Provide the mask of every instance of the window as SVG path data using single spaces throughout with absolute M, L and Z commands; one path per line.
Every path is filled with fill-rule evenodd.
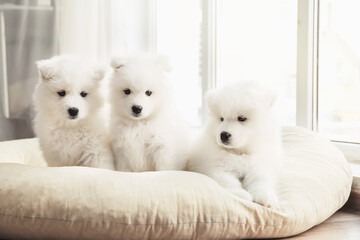
M 191 122 L 199 126 L 204 109 L 202 98 L 207 90 L 216 87 L 221 87 L 229 82 L 243 80 L 256 80 L 274 86 L 278 91 L 279 107 L 283 125 L 299 125 L 316 131 L 343 145 L 338 145 L 348 158 L 355 161 L 360 159 L 360 135 L 360 47 L 360 31 L 354 23 L 360 22 L 360 18 L 356 11 L 360 8 L 360 3 L 356 0 L 300 0 L 296 1 L 280 0 L 269 1 L 265 0 L 221 0 L 175 1 L 157 0 L 157 52 L 168 54 L 175 59 L 174 66 L 177 71 L 173 74 L 178 78 L 175 92 L 181 100 L 185 91 L 188 97 L 187 105 L 182 103 L 188 116 L 193 116 Z
M 173 91 L 182 115 L 194 126 L 200 126 L 201 122 L 202 92 L 200 67 L 201 51 L 201 34 L 202 12 L 200 0 L 186 0 L 180 1 L 158 0 L 156 8 L 156 49 L 158 53 L 169 56 L 173 70 L 169 75 L 171 81 L 173 81 Z
M 265 84 L 276 85 L 279 90 L 279 100 L 283 124 L 288 125 L 295 125 L 296 99 L 296 15 L 297 4 L 293 1 L 279 0 L 270 2 L 266 0 L 246 1 L 242 0 L 198 1 L 187 0 L 183 1 L 156 0 L 156 52 L 171 56 L 171 62 L 174 67 L 174 72 L 170 74 L 174 81 L 175 97 L 181 101 L 182 113 L 194 126 L 200 126 L 205 113 L 201 95 L 214 86 L 220 87 L 232 81 L 247 80 L 262 80 Z M 216 64 L 204 66 L 205 62 L 211 57 L 216 58 Z M 216 72 L 215 76 L 208 76 L 207 71 Z M 205 83 L 211 79 L 215 78 L 215 83 Z M 211 43 L 216 50 L 212 54 Z
M 253 80 L 260 81 L 278 90 L 278 103 L 280 111 L 282 124 L 287 125 L 295 125 L 296 117 L 296 64 L 297 6 L 296 1 L 280 0 L 256 0 L 252 1 L 240 0 L 222 0 L 217 2 L 216 67 L 216 84 L 220 87 L 230 82 L 245 80 Z
M 333 140 L 341 142 L 345 142 L 360 143 L 360 28 L 355 23 L 360 23 L 360 16 L 358 12 L 360 8 L 360 1 L 356 0 L 345 0 L 341 1 L 331 0 L 320 0 L 319 5 L 319 56 L 318 79 L 318 127 L 319 131 Z

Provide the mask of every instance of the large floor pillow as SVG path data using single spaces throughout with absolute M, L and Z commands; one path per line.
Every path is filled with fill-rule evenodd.
M 41 156 L 37 139 L 21 140 L 0 143 L 0 199 L 0 238 L 11 239 L 196 239 L 278 238 L 298 234 L 322 222 L 343 206 L 348 198 L 351 187 L 352 175 L 344 156 L 328 141 L 307 130 L 298 128 L 285 128 L 283 132 L 285 159 L 284 168 L 280 178 L 279 192 L 280 208 L 275 210 L 236 197 L 226 192 L 215 182 L 206 176 L 191 172 L 173 171 L 134 173 L 128 173 L 84 167 L 66 167 L 48 168 Z

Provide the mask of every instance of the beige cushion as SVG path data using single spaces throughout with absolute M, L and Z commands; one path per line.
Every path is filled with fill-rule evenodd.
M 351 188 L 352 176 L 348 165 L 342 154 L 329 142 L 306 130 L 298 128 L 288 128 L 283 131 L 284 146 L 286 158 L 279 188 L 281 208 L 277 210 L 270 209 L 251 202 L 245 201 L 229 194 L 208 177 L 197 173 L 174 171 L 135 173 L 128 173 L 84 167 L 68 167 L 48 168 L 44 166 L 36 139 L 1 142 L 0 144 L 0 173 L 0 238 L 43 239 L 166 239 L 219 239 L 284 237 L 300 233 L 325 220 L 346 202 Z

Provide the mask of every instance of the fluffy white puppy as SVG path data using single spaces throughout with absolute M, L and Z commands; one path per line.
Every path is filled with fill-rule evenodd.
M 111 150 L 108 133 L 104 121 L 104 116 L 102 111 L 103 103 L 103 98 L 100 92 L 100 83 L 104 76 L 104 70 L 90 65 L 84 60 L 74 56 L 66 55 L 54 57 L 46 60 L 41 60 L 37 62 L 40 78 L 34 94 L 34 99 L 36 114 L 34 122 L 34 129 L 36 134 L 39 139 L 41 148 L 49 166 L 84 166 L 114 169 L 114 161 Z
M 275 99 L 275 94 L 257 83 L 245 81 L 230 85 L 220 90 L 215 90 L 207 94 L 207 100 L 209 111 L 209 116 L 206 124 L 202 132 L 192 148 L 188 165 L 189 170 L 199 172 L 210 176 L 222 186 L 234 194 L 245 199 L 267 206 L 276 206 L 278 202 L 275 187 L 276 183 L 277 171 L 281 161 L 281 141 L 276 119 L 273 110 L 273 106 Z
M 124 171 L 133 171 L 182 170 L 186 165 L 186 160 L 188 128 L 187 124 L 179 115 L 172 100 L 171 89 L 168 80 L 164 74 L 172 69 L 171 68 L 165 57 L 151 54 L 138 54 L 120 58 L 113 58 L 111 64 L 113 71 L 110 81 L 110 92 L 111 120 L 110 127 L 112 147 L 115 157 L 115 165 L 117 170 Z

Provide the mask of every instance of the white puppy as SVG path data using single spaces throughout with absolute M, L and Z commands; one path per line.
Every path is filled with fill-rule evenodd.
M 207 100 L 209 111 L 209 116 L 206 124 L 200 136 L 191 151 L 188 166 L 189 170 L 199 172 L 210 176 L 222 186 L 234 194 L 245 199 L 267 206 L 277 206 L 277 196 L 275 190 L 277 171 L 281 161 L 281 145 L 279 132 L 275 116 L 272 109 L 275 99 L 275 94 L 263 87 L 253 82 L 240 82 L 212 92 L 207 93 Z
M 41 148 L 49 166 L 84 166 L 114 169 L 114 162 L 111 150 L 108 133 L 105 126 L 103 112 L 102 113 L 103 98 L 100 92 L 100 83 L 104 76 L 104 70 L 91 66 L 83 60 L 74 56 L 65 55 L 61 56 L 56 56 L 50 59 L 38 61 L 37 64 L 40 76 L 34 95 L 36 114 L 34 122 L 34 129 L 36 134 L 39 139 Z
M 186 164 L 187 135 L 188 127 L 185 121 L 181 119 L 173 103 L 171 95 L 171 89 L 168 80 L 165 76 L 165 72 L 171 71 L 171 69 L 165 57 L 149 54 L 139 54 L 121 58 L 113 58 L 111 64 L 113 69 L 113 73 L 110 79 L 110 87 L 111 119 L 110 130 L 112 137 L 112 146 L 115 157 L 116 170 L 127 171 L 134 171 L 179 170 L 183 169 Z

